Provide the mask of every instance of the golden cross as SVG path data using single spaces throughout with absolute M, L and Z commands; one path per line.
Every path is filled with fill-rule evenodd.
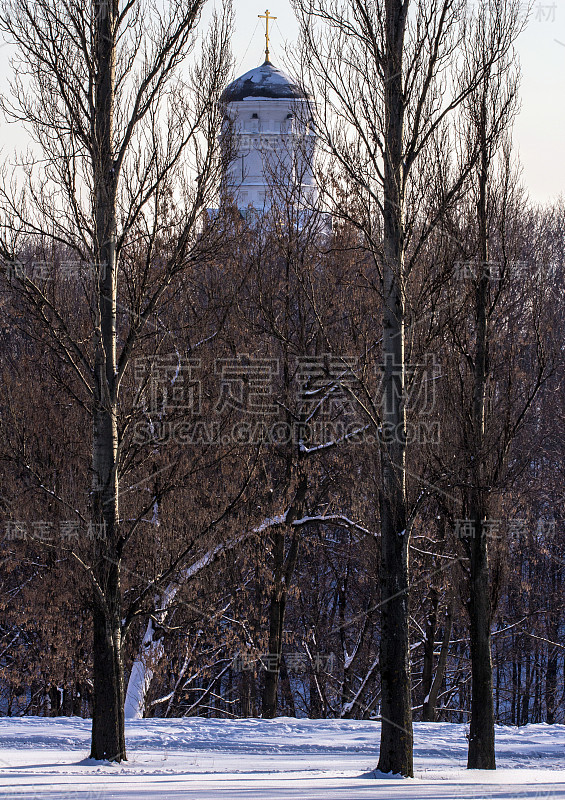
M 259 18 L 266 20 L 266 31 L 265 35 L 266 43 L 265 54 L 265 58 L 268 63 L 269 59 L 269 20 L 276 20 L 277 17 L 270 15 L 268 8 L 264 15 L 258 15 Z

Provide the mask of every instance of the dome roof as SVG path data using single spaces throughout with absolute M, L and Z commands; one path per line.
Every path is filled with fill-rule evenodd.
M 305 93 L 293 82 L 291 78 L 267 60 L 262 65 L 247 72 L 228 85 L 221 96 L 221 100 L 226 103 L 241 101 L 255 98 L 292 100 L 293 99 L 307 99 Z

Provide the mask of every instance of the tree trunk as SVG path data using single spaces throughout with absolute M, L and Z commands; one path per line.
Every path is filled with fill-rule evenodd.
M 381 683 L 381 737 L 378 769 L 383 772 L 413 776 L 413 744 L 409 650 L 409 609 L 408 542 L 405 477 L 406 440 L 404 338 L 404 198 L 403 143 L 404 105 L 402 79 L 402 68 L 406 7 L 400 0 L 386 0 L 384 208 L 383 321 L 383 393 L 381 459 L 381 630 L 380 653 Z
M 93 617 L 94 638 L 93 657 L 93 718 L 91 758 L 120 761 L 126 758 L 124 723 L 124 682 L 122 657 L 120 564 L 122 544 L 120 540 L 118 506 L 118 449 L 116 351 L 116 229 L 117 165 L 114 159 L 113 124 L 115 85 L 115 27 L 117 12 L 117 0 L 96 0 L 96 38 L 95 47 L 97 63 L 93 128 L 94 139 L 93 168 L 98 317 L 96 321 L 94 406 L 93 411 L 93 486 L 92 519 L 95 541 Z
M 558 668 L 557 649 L 550 646 L 548 652 L 548 657 L 546 677 L 546 720 L 547 724 L 555 724 L 556 720 L 557 696 L 557 682 Z
M 160 661 L 164 653 L 163 640 L 156 635 L 152 618 L 148 623 L 138 656 L 133 661 L 125 695 L 124 710 L 125 719 L 140 719 L 144 717 L 146 700 L 154 673 L 154 665 Z M 159 615 L 162 622 L 167 614 L 163 613 Z
M 282 640 L 286 599 L 286 593 L 282 585 L 282 574 L 284 566 L 284 533 L 278 532 L 272 535 L 275 582 L 271 595 L 270 606 L 269 633 L 267 663 L 265 667 L 265 676 L 262 705 L 262 716 L 269 719 L 274 718 L 277 712 L 277 694 L 282 648 Z
M 445 616 L 444 628 L 441 648 L 436 670 L 428 695 L 423 704 L 423 721 L 433 722 L 436 718 L 436 712 L 437 700 L 441 686 L 443 682 L 447 660 L 451 636 L 453 612 L 453 602 L 450 600 Z
M 48 693 L 49 699 L 49 709 L 51 717 L 56 717 L 61 716 L 62 712 L 62 699 L 60 689 L 56 686 L 51 686 Z
M 93 684 L 93 714 L 91 758 L 118 761 L 126 759 L 123 704 L 124 687 L 123 680 L 123 668 L 121 652 L 121 623 L 119 619 L 115 620 L 113 628 L 108 619 L 108 615 L 96 607 L 94 611 Z
M 471 697 L 471 715 L 468 760 L 468 768 L 485 769 L 495 769 L 495 744 L 491 644 L 491 613 L 488 547 L 488 526 L 484 525 L 487 509 L 484 490 L 483 450 L 485 423 L 485 398 L 488 375 L 488 353 L 487 308 L 489 289 L 489 276 L 486 269 L 488 258 L 487 205 L 488 170 L 489 164 L 486 137 L 487 112 L 484 100 L 479 128 L 481 160 L 479 174 L 478 218 L 480 262 L 475 300 L 476 341 L 472 415 L 474 444 L 471 466 L 472 490 L 470 494 L 469 512 L 473 527 L 473 536 L 469 543 L 470 595 L 468 606 L 470 621 L 470 647 L 472 670 Z
M 274 566 L 274 584 L 270 604 L 270 614 L 268 660 L 266 666 L 262 705 L 262 716 L 269 719 L 274 718 L 277 712 L 277 694 L 281 663 L 285 611 L 287 594 L 296 563 L 298 552 L 298 535 L 293 532 L 288 553 L 285 560 L 285 532 L 277 532 L 272 535 Z
M 310 719 L 318 719 L 323 718 L 323 706 L 318 687 L 316 677 L 313 666 L 310 676 L 309 685 L 309 705 L 308 714 Z
M 284 653 L 281 653 L 280 676 L 281 686 L 283 698 L 284 716 L 292 717 L 292 718 L 296 717 L 296 710 L 290 677 L 286 664 Z
M 431 690 L 433 679 L 433 675 L 436 627 L 437 623 L 437 612 L 439 597 L 437 590 L 432 588 L 429 595 L 430 605 L 430 610 L 427 617 L 425 635 L 423 643 L 424 648 L 422 678 L 421 693 L 423 697 L 422 706 L 422 719 L 425 721 L 431 721 L 424 718 L 425 708 L 429 702 L 429 695 Z
M 528 651 L 526 656 L 525 675 L 525 682 L 524 691 L 522 697 L 522 709 L 521 716 L 523 725 L 527 725 L 530 721 L 530 702 L 532 678 L 532 674 L 531 653 L 528 646 Z
M 546 710 L 546 722 L 549 724 L 555 724 L 556 720 L 557 700 L 558 656 L 558 648 L 548 644 L 547 655 L 547 664 L 545 688 Z M 559 615 L 551 610 L 548 616 L 548 638 L 553 642 L 558 641 L 559 627 Z M 551 596 L 556 604 L 560 588 L 557 574 L 554 570 L 551 576 L 552 591 Z
M 475 538 L 471 544 L 471 579 L 469 608 L 470 626 L 470 645 L 472 678 L 471 687 L 471 715 L 468 760 L 468 769 L 495 769 L 495 749 L 493 693 L 491 651 L 491 636 L 490 632 L 491 616 L 488 573 L 488 559 L 486 535 L 481 518 L 471 516 L 475 521 Z
M 83 684 L 77 683 L 75 687 L 75 691 L 72 699 L 73 703 L 72 708 L 72 716 L 77 716 L 82 717 L 84 712 L 85 702 L 85 697 L 84 693 Z M 86 703 L 86 710 L 88 713 L 88 708 Z

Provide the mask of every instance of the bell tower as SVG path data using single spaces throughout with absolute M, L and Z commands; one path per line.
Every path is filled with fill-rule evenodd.
M 311 165 L 316 139 L 309 112 L 312 99 L 289 77 L 269 61 L 269 21 L 275 19 L 267 10 L 264 15 L 259 15 L 266 23 L 264 63 L 241 76 L 227 86 L 221 97 L 234 139 L 231 145 L 233 156 L 225 177 L 225 188 L 240 210 L 248 209 L 265 210 L 270 207 L 275 196 L 288 196 L 301 207 L 310 207 L 317 197 Z

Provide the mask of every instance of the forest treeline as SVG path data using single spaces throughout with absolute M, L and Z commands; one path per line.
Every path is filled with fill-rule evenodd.
M 269 665 L 281 670 L 272 713 L 365 718 L 378 714 L 379 568 L 378 443 L 366 405 L 380 396 L 381 353 L 369 321 L 380 314 L 376 278 L 353 228 L 310 215 L 307 225 L 284 226 L 274 214 L 230 221 L 230 247 L 193 266 L 152 323 L 124 392 L 124 409 L 135 416 L 123 444 L 122 513 L 136 529 L 123 570 L 123 596 L 137 599 L 186 547 L 189 557 L 167 586 L 146 594 L 125 644 L 126 674 L 137 660 L 149 676 L 142 707 L 146 715 L 261 715 Z M 526 208 L 521 197 L 509 221 L 493 218 L 493 241 L 507 234 L 491 264 L 493 289 L 503 295 L 492 328 L 490 402 L 492 451 L 507 434 L 508 420 L 538 379 L 540 342 L 547 374 L 530 413 L 512 442 L 507 468 L 492 491 L 496 499 L 488 525 L 491 548 L 494 688 L 498 723 L 563 722 L 564 664 L 562 629 L 564 551 L 562 529 L 564 392 L 560 370 L 563 278 L 563 208 Z M 90 714 L 92 658 L 88 612 L 90 585 L 84 563 L 101 531 L 88 522 L 91 438 L 88 412 L 77 400 L 76 380 L 5 280 L 3 293 L 2 420 L 3 507 L 2 620 L 3 714 Z M 464 407 L 469 307 L 477 267 L 451 231 L 439 233 L 418 271 L 415 294 L 423 277 L 438 288 L 436 297 L 411 311 L 407 440 L 411 449 L 408 492 L 414 509 L 410 550 L 412 697 L 416 718 L 468 721 L 470 677 L 466 545 L 474 533 L 457 496 L 466 460 Z M 63 307 L 78 329 L 88 326 L 78 261 L 36 250 L 18 270 L 49 270 L 42 286 Z M 503 247 L 516 258 L 504 261 Z

